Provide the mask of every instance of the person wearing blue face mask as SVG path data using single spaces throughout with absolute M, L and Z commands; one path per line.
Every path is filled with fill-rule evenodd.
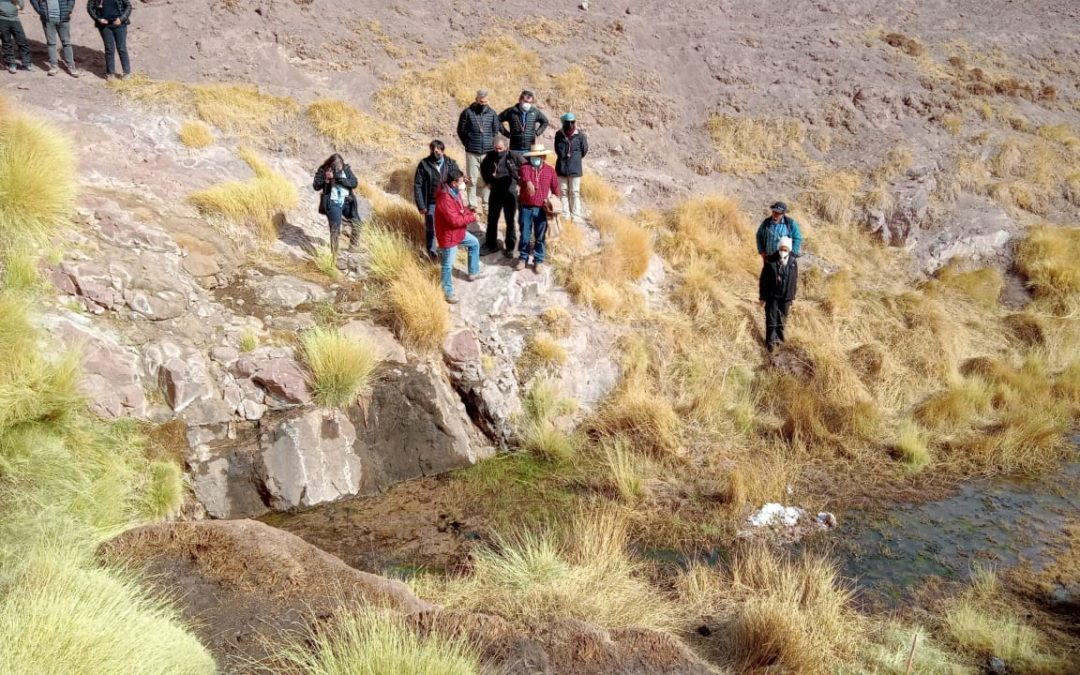
M 548 221 L 547 204 L 549 196 L 561 197 L 559 182 L 554 169 L 543 160 L 552 153 L 540 144 L 534 144 L 524 155 L 526 162 L 519 169 L 519 215 L 520 227 L 519 260 L 515 267 L 517 271 L 523 270 L 528 262 L 531 246 L 535 272 L 540 273 L 545 260 L 546 250 L 545 244 Z
M 517 152 L 526 152 L 550 125 L 544 113 L 535 107 L 533 92 L 526 90 L 521 92 L 518 103 L 514 106 L 506 109 L 499 115 L 502 134 L 510 139 L 510 150 Z

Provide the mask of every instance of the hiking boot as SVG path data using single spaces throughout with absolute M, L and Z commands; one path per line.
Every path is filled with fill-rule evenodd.
M 527 263 L 523 260 L 519 260 L 516 264 L 514 268 L 514 271 L 521 271 L 525 269 Z
M 449 296 L 445 296 L 445 299 L 448 304 L 456 304 L 459 302 L 458 298 L 454 295 L 447 295 Z
M 515 254 L 514 246 L 507 246 L 503 251 L 505 258 L 510 259 L 514 258 Z
M 485 245 L 480 249 L 479 256 L 485 256 L 490 255 L 499 251 L 500 250 L 498 246 L 493 247 Z
M 544 264 L 541 262 L 535 262 L 534 265 L 534 273 L 537 274 L 541 274 L 543 269 Z
M 69 67 L 68 71 L 70 76 L 73 78 L 79 78 L 80 76 L 80 71 L 77 69 L 73 67 Z
M 47 75 L 50 76 L 56 76 L 59 71 L 58 67 L 54 65 L 50 65 L 49 70 L 48 68 Z
M 16 66 L 14 64 L 8 65 L 7 69 L 10 74 L 14 74 L 18 71 L 17 70 Z
M 469 282 L 475 281 L 483 278 L 487 276 L 488 272 L 488 268 L 483 268 L 475 274 L 470 274 L 466 277 Z

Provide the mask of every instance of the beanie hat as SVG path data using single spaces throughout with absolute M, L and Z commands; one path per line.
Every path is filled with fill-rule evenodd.
M 793 241 L 791 237 L 784 236 L 779 238 L 778 243 L 778 249 L 786 248 L 790 252 L 792 249 Z

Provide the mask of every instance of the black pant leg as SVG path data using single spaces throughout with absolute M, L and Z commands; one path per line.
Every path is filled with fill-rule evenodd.
M 15 42 L 20 52 L 21 64 L 27 68 L 31 66 L 31 53 L 27 38 L 20 21 L 11 22 L 10 28 L 14 37 Z
M 504 217 L 506 221 L 506 234 L 504 239 L 507 244 L 506 248 L 510 250 L 514 249 L 518 240 L 518 233 L 516 221 L 516 217 L 518 210 L 518 205 L 517 198 L 512 189 L 508 189 L 504 196 L 503 207 Z
M 497 247 L 498 233 L 498 224 L 501 208 L 502 210 L 502 191 L 498 188 L 492 188 L 489 195 L 487 207 L 487 220 L 484 244 L 486 248 L 493 250 Z
M 126 39 L 127 25 L 113 27 L 114 41 L 124 75 L 129 75 L 131 71 L 129 58 L 126 43 Z
M 0 42 L 2 45 L 3 58 L 5 65 L 15 65 L 15 54 L 14 33 L 12 29 L 13 22 L 7 21 L 0 21 Z
M 776 303 L 778 306 L 778 323 L 777 336 L 781 344 L 785 341 L 785 328 L 791 303 L 786 301 Z
M 116 44 L 112 26 L 103 26 L 99 25 L 99 31 L 102 38 L 105 57 L 106 74 L 115 74 L 115 52 Z

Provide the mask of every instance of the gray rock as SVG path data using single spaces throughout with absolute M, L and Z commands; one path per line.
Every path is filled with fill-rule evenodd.
M 200 426 L 224 424 L 232 420 L 236 407 L 221 399 L 215 398 L 196 401 L 184 409 L 180 416 L 189 426 Z
M 180 345 L 170 340 L 163 340 L 145 347 L 143 357 L 149 376 L 157 381 L 167 401 L 174 411 L 179 412 L 195 401 L 209 398 L 214 395 L 214 389 L 206 361 L 201 352 L 190 347 Z
M 152 292 L 141 290 L 129 290 L 124 293 L 125 303 L 134 311 L 150 319 L 159 321 L 176 318 L 186 311 L 189 303 L 187 297 L 177 291 L 163 290 Z
M 269 496 L 269 506 L 277 510 L 285 510 L 333 501 L 343 496 L 356 494 L 360 488 L 362 473 L 361 459 L 352 451 L 357 435 L 353 424 L 345 414 L 337 410 L 327 411 L 315 409 L 280 421 L 262 434 L 259 441 L 260 473 L 266 492 Z
M 210 354 L 212 359 L 226 367 L 230 366 L 240 358 L 240 353 L 235 347 L 221 345 L 213 348 Z
M 292 358 L 283 357 L 270 359 L 258 365 L 256 370 L 251 376 L 251 380 L 265 389 L 268 393 L 284 406 L 310 403 L 312 399 L 311 393 L 307 385 L 308 373 Z
M 388 328 L 376 325 L 368 321 L 353 320 L 348 322 L 341 327 L 342 333 L 354 339 L 368 341 L 376 346 L 382 361 L 402 364 L 407 362 L 407 355 L 404 346 L 396 339 Z
M 253 289 L 258 301 L 262 304 L 278 308 L 293 309 L 303 304 L 325 300 L 331 297 L 330 292 L 318 285 L 294 277 L 282 275 L 256 281 L 253 285 Z

